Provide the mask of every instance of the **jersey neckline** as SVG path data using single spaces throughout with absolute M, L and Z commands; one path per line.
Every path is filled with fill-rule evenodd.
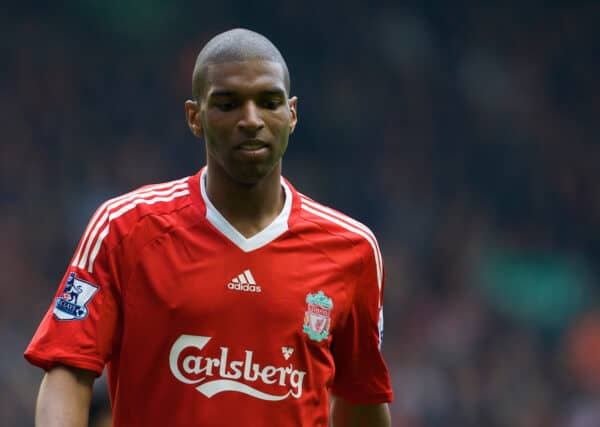
M 217 209 L 209 199 L 206 190 L 206 177 L 207 167 L 204 167 L 201 171 L 199 179 L 200 194 L 206 207 L 205 214 L 206 219 L 210 223 L 227 239 L 244 252 L 250 252 L 260 248 L 272 242 L 288 230 L 288 224 L 292 207 L 293 193 L 282 176 L 281 180 L 281 185 L 284 190 L 285 198 L 283 209 L 275 219 L 266 227 L 256 234 L 248 238 L 242 235 Z

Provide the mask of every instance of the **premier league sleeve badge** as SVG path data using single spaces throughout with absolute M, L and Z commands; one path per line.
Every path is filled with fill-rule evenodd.
M 54 316 L 60 320 L 83 320 L 88 314 L 87 304 L 98 290 L 97 286 L 83 280 L 77 278 L 74 272 L 70 272 L 62 292 L 57 298 L 53 312 Z

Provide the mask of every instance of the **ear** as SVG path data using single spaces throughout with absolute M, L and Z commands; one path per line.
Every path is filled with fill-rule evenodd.
M 298 120 L 297 113 L 297 107 L 298 101 L 297 97 L 294 96 L 288 100 L 288 103 L 290 111 L 290 135 L 294 130 Z
M 203 131 L 201 122 L 200 117 L 200 110 L 198 102 L 194 100 L 187 100 L 185 103 L 185 109 L 186 119 L 189 127 L 191 131 L 197 138 L 201 138 L 203 135 Z

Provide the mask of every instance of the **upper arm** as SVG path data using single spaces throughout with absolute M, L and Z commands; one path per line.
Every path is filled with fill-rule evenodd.
M 331 395 L 331 415 L 332 427 L 391 427 L 391 420 L 388 403 L 372 404 L 354 405 L 340 397 Z
M 50 427 L 57 426 L 72 427 L 87 426 L 93 386 L 96 376 L 96 372 L 60 365 L 56 365 L 46 373 L 40 386 L 36 408 L 36 427 Z
M 75 254 L 60 283 L 50 306 L 39 326 L 25 353 L 25 358 L 31 363 L 48 371 L 56 364 L 61 364 L 94 371 L 98 374 L 102 373 L 104 366 L 111 356 L 113 349 L 117 347 L 120 337 L 119 330 L 120 308 L 120 292 L 117 286 L 118 277 L 113 266 L 118 260 L 114 251 L 109 251 L 105 245 L 101 245 L 96 254 L 93 270 L 83 258 L 86 253 L 85 248 L 94 248 L 91 232 L 97 213 L 92 219 L 77 248 Z
M 392 401 L 392 392 L 388 370 L 380 350 L 383 323 L 382 319 L 383 271 L 380 255 L 373 236 L 371 241 L 364 240 L 357 251 L 361 256 L 360 274 L 348 275 L 346 279 L 351 293 L 347 315 L 342 324 L 338 325 L 334 331 L 331 347 L 336 369 L 331 391 L 337 396 L 341 397 L 354 404 L 375 404 Z

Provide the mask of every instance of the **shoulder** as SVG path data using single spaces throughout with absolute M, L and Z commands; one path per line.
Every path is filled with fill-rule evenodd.
M 101 224 L 107 227 L 112 226 L 127 229 L 146 217 L 153 217 L 166 215 L 180 210 L 191 203 L 190 197 L 189 176 L 176 180 L 162 183 L 146 185 L 123 195 L 107 200 L 98 209 L 95 214 L 97 225 Z
M 383 272 L 382 259 L 377 239 L 369 227 L 357 220 L 339 211 L 318 202 L 298 192 L 299 200 L 299 215 L 302 220 L 303 231 L 306 235 L 311 236 L 324 243 L 329 241 L 332 245 L 336 243 L 345 247 L 347 252 L 350 244 L 353 252 L 364 263 L 375 264 L 378 277 L 381 278 Z
M 92 217 L 85 231 L 72 265 L 78 265 L 82 268 L 86 267 L 91 271 L 95 258 L 101 247 L 113 247 L 137 229 L 143 228 L 146 235 L 153 234 L 152 230 L 158 230 L 171 227 L 178 216 L 176 214 L 192 204 L 190 196 L 190 177 L 185 177 L 177 180 L 144 186 L 130 192 L 108 200 L 101 204 Z
M 316 201 L 305 195 L 298 192 L 300 209 L 300 217 L 306 222 L 310 223 L 323 232 L 349 240 L 356 244 L 366 247 L 375 246 L 377 245 L 377 240 L 373 232 L 366 225 L 355 219 L 337 210 Z

